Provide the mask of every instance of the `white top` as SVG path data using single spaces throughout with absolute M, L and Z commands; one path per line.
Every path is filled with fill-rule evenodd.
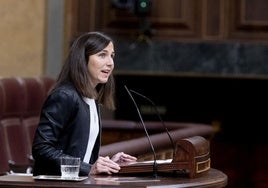
M 96 100 L 92 99 L 84 97 L 84 101 L 89 105 L 90 117 L 90 127 L 89 136 L 86 153 L 84 157 L 83 162 L 89 163 L 90 157 L 91 159 L 91 154 L 96 141 L 97 136 L 99 132 L 99 121 L 98 114 L 95 101 Z

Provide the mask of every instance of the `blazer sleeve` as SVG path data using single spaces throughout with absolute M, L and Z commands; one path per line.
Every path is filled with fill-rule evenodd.
M 46 163 L 49 168 L 54 167 L 56 174 L 60 173 L 60 158 L 67 155 L 62 152 L 62 145 L 58 142 L 61 135 L 65 130 L 67 128 L 70 117 L 72 117 L 76 110 L 77 106 L 76 102 L 72 94 L 64 91 L 56 91 L 49 96 L 46 100 L 43 106 L 40 117 L 40 121 L 36 131 L 35 136 L 33 141 L 32 150 L 33 157 L 37 163 Z M 89 164 L 81 164 L 81 170 L 86 174 L 89 169 Z

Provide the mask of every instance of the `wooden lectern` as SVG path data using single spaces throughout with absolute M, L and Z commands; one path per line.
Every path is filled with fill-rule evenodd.
M 161 160 L 156 160 L 157 166 L 157 172 L 163 172 L 172 171 L 183 172 L 191 178 L 193 178 L 200 174 L 207 172 L 210 168 L 210 148 L 209 141 L 204 138 L 200 136 L 195 136 L 189 138 L 181 139 L 176 142 L 175 154 L 173 159 Z M 121 165 L 121 169 L 118 174 L 135 173 L 153 172 L 153 167 L 154 161 L 144 161 L 142 162 L 138 162 Z

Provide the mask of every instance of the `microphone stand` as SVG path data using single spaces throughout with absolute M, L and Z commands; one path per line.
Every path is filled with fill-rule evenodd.
M 142 124 L 147 137 L 152 151 L 153 153 L 154 158 L 153 171 L 153 177 L 156 178 L 157 176 L 157 167 L 156 154 L 152 143 L 149 135 L 145 125 L 142 117 L 138 107 L 132 95 L 126 86 L 124 86 L 127 92 L 134 104 L 138 113 L 141 123 Z
M 172 146 L 173 150 L 173 160 L 175 157 L 175 145 L 173 140 L 163 120 L 161 117 L 156 105 L 155 104 L 152 100 L 147 97 L 143 95 L 142 94 L 130 89 L 129 91 L 137 95 L 142 97 L 151 103 L 151 104 L 155 110 L 158 117 L 160 121 L 168 136 Z

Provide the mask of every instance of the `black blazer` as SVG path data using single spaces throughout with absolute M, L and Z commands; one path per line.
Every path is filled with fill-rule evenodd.
M 33 175 L 60 175 L 60 157 L 68 155 L 71 156 L 80 157 L 81 161 L 82 161 L 86 152 L 90 128 L 90 113 L 88 104 L 85 103 L 82 97 L 71 83 L 63 85 L 53 91 L 47 98 L 43 106 L 40 117 L 40 121 L 35 134 L 32 147 L 32 152 L 35 162 L 33 170 Z M 100 137 L 101 127 L 91 155 L 90 164 L 81 162 L 79 175 L 84 176 L 88 174 L 92 165 L 98 158 L 100 146 Z

